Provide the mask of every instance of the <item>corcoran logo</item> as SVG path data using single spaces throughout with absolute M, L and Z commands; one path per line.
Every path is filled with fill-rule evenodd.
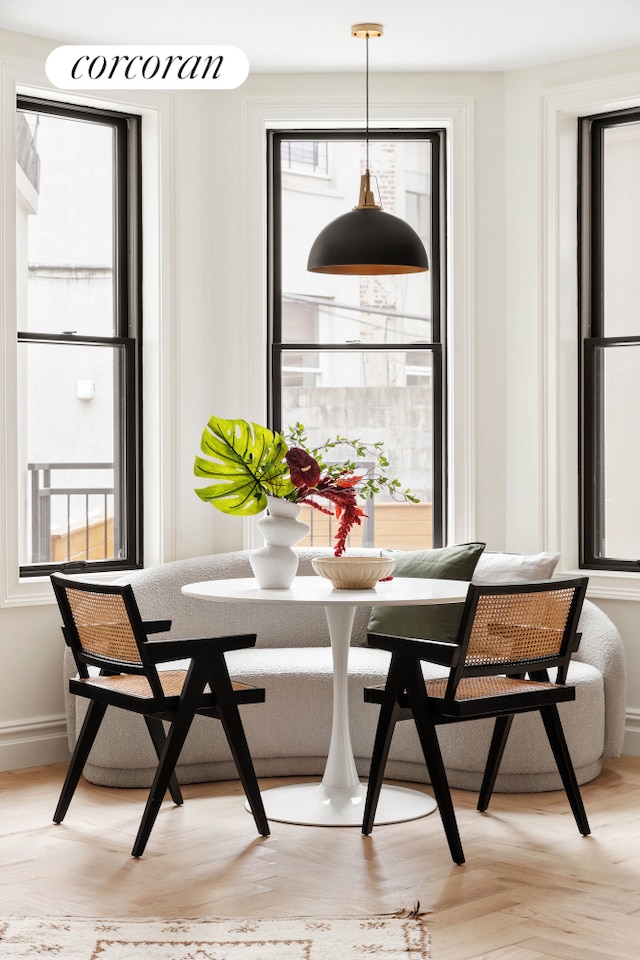
M 248 77 L 249 63 L 245 53 L 235 46 L 201 45 L 178 46 L 170 45 L 67 45 L 53 49 L 46 61 L 46 74 L 51 83 L 62 89 L 210 89 L 231 89 L 240 86 Z

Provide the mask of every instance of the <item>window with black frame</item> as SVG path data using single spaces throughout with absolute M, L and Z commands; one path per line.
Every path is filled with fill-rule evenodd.
M 580 119 L 580 290 L 579 307 L 582 350 L 580 385 L 581 394 L 580 413 L 581 468 L 580 561 L 584 568 L 619 570 L 640 570 L 640 500 L 637 495 L 637 479 L 640 474 L 640 435 L 636 411 L 640 404 L 640 176 L 640 109 L 630 110 Z
M 19 483 L 19 559 L 21 576 L 42 575 L 58 569 L 115 570 L 141 566 L 141 288 L 140 257 L 141 231 L 139 118 L 117 112 L 22 96 L 17 100 L 17 192 Z
M 365 161 L 365 144 L 361 130 L 271 131 L 268 139 L 269 179 L 269 407 L 272 427 L 283 431 L 298 422 L 304 423 L 310 448 L 338 435 L 368 442 L 382 442 L 390 462 L 389 472 L 418 498 L 419 503 L 399 502 L 381 493 L 367 504 L 368 522 L 353 532 L 351 546 L 366 545 L 414 550 L 441 545 L 445 538 L 446 460 L 444 332 L 445 327 L 444 238 L 445 183 L 444 171 L 445 134 L 443 130 L 377 130 L 369 134 L 369 163 L 374 191 L 384 210 L 409 222 L 424 242 L 431 267 L 427 273 L 384 276 L 340 276 L 307 272 L 306 263 L 313 240 L 324 226 L 354 206 Z M 314 511 L 309 511 L 310 534 L 306 544 L 331 545 L 332 527 Z M 298 162 L 294 172 L 292 158 L 309 157 L 308 176 Z M 336 462 L 350 456 L 347 447 L 333 451 Z M 327 165 L 319 178 L 315 157 Z

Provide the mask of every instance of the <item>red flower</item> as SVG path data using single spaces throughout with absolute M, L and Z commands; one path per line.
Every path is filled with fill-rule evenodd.
M 316 487 L 320 479 L 320 469 L 316 460 L 306 451 L 298 447 L 292 447 L 286 453 L 285 458 L 289 466 L 291 482 L 297 487 L 307 487 L 312 488 Z
M 344 488 L 357 486 L 356 485 L 362 480 L 362 476 L 355 474 L 345 474 L 337 477 L 335 481 L 338 487 L 344 487 Z
M 334 555 L 341 556 L 346 547 L 346 541 L 354 525 L 361 525 L 361 517 L 366 517 L 365 513 L 357 504 L 355 491 L 352 485 L 339 486 L 333 478 L 323 478 L 320 482 L 317 489 L 310 490 L 308 495 L 298 502 L 308 503 L 321 512 L 330 514 L 334 513 L 315 501 L 314 496 L 321 496 L 330 501 L 334 506 L 336 517 L 339 521 L 338 530 L 335 536 Z
M 308 504 L 323 513 L 335 516 L 339 523 L 335 538 L 334 555 L 339 556 L 344 552 L 349 534 L 354 525 L 360 525 L 362 517 L 367 516 L 357 504 L 355 487 L 363 478 L 351 470 L 345 470 L 336 476 L 327 475 L 321 476 L 320 467 L 314 457 L 301 447 L 291 447 L 285 455 L 289 468 L 291 482 L 297 487 L 296 502 Z M 334 509 L 329 509 L 316 501 L 317 496 L 329 500 Z

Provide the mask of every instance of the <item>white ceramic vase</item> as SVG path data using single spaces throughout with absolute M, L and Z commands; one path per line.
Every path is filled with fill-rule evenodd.
M 252 551 L 249 559 L 255 578 L 260 588 L 289 588 L 294 579 L 298 568 L 298 556 L 292 548 L 309 532 L 309 525 L 297 519 L 300 511 L 300 505 L 293 502 L 268 496 L 267 515 L 259 520 L 257 525 L 266 542 L 264 547 Z

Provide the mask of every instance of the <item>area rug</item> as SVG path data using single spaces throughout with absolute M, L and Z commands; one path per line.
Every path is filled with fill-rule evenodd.
M 362 960 L 372 958 L 383 960 L 428 960 L 430 937 L 422 915 L 415 909 L 400 911 L 396 914 L 361 918 L 324 918 L 320 917 L 269 919 L 238 918 L 203 920 L 164 920 L 160 919 L 126 920 L 8 917 L 0 922 L 0 957 L 4 960 L 32 960 L 39 958 L 66 960 Z

